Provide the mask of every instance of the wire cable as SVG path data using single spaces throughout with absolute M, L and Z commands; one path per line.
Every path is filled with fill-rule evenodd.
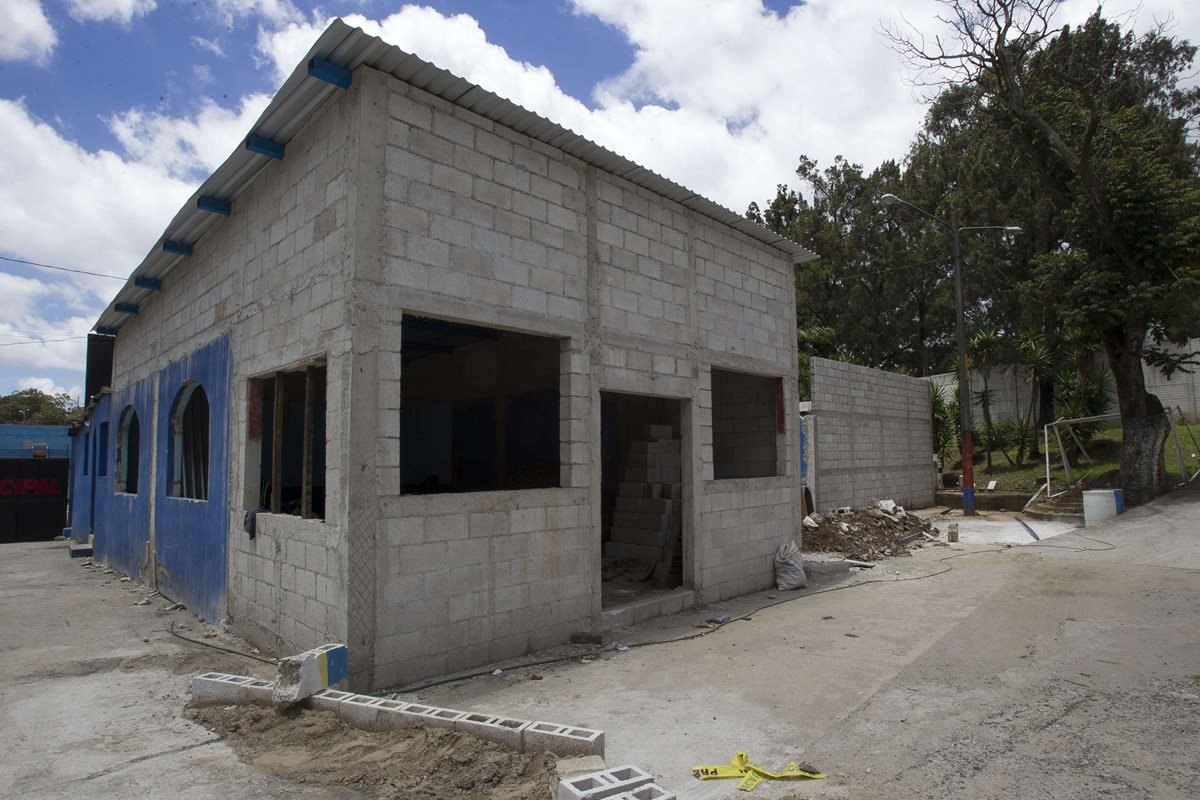
M 180 633 L 175 630 L 175 622 L 173 619 L 170 624 L 165 630 L 172 635 L 185 641 L 227 653 L 251 659 L 276 666 L 279 663 L 275 660 L 265 658 L 252 654 L 186 636 Z
M 68 337 L 49 339 L 32 339 L 20 341 L 4 342 L 0 342 L 0 347 L 34 344 L 45 344 L 76 340 L 82 340 L 88 338 L 85 336 L 70 336 Z
M 937 577 L 952 570 L 953 566 L 945 563 L 955 559 L 988 553 L 1002 553 L 1037 547 L 1043 547 L 1072 550 L 1076 552 L 1100 552 L 1116 549 L 1116 545 L 1072 531 L 1082 538 L 1104 545 L 1099 548 L 1083 548 L 1061 545 L 1034 543 L 964 552 L 939 558 L 936 562 L 947 565 L 935 572 L 915 576 L 894 578 L 879 578 L 812 591 L 762 605 L 753 610 L 729 619 L 703 631 L 671 638 L 632 643 L 621 647 L 627 650 L 694 640 L 713 634 L 727 626 L 740 621 L 748 621 L 755 615 L 771 608 L 815 596 L 876 584 L 918 581 Z M 371 692 L 371 696 L 383 696 L 414 693 L 446 684 L 482 677 L 494 674 L 494 668 L 464 675 L 450 676 L 423 683 Z M 518 664 L 503 668 L 506 672 L 593 657 L 618 649 L 614 646 L 602 648 L 586 653 L 580 653 Z
M 0 260 L 48 269 L 111 279 L 125 281 L 125 277 L 74 268 L 70 268 L 4 256 L 0 256 Z

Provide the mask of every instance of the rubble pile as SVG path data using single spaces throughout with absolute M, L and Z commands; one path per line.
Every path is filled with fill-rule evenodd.
M 804 552 L 838 552 L 853 560 L 870 561 L 891 556 L 907 555 L 909 546 L 935 540 L 937 535 L 930 523 L 906 512 L 892 501 L 880 501 L 872 506 L 857 508 L 843 508 L 824 514 L 813 514 L 804 518 L 802 546 Z

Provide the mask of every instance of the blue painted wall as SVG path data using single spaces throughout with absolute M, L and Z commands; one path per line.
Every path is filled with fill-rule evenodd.
M 71 529 L 70 538 L 78 542 L 86 542 L 91 531 L 92 505 L 92 490 L 91 481 L 96 472 L 91 467 L 92 448 L 91 443 L 91 434 L 96 430 L 96 413 L 95 408 L 87 420 L 71 438 L 71 483 L 67 508 L 67 527 Z
M 155 525 L 158 584 L 163 593 L 210 621 L 217 621 L 224 614 L 227 576 L 229 453 L 228 434 L 231 370 L 229 337 L 223 337 L 165 368 L 158 376 L 158 429 L 154 438 L 157 459 Z M 205 501 L 168 496 L 170 476 L 171 414 L 179 391 L 189 379 L 203 385 L 210 406 L 208 497 Z
M 69 427 L 64 425 L 40 425 L 0 424 L 0 458 L 32 458 L 31 443 L 47 444 L 46 458 L 57 459 L 67 458 L 71 443 L 68 434 Z
M 93 414 L 92 427 L 98 431 L 102 421 L 108 421 L 107 452 L 107 478 L 97 475 L 95 538 L 95 555 L 113 567 L 133 577 L 145 580 L 146 550 L 150 526 L 150 497 L 153 490 L 150 479 L 150 469 L 154 439 L 152 428 L 153 412 L 153 380 L 147 378 L 104 399 L 107 413 L 105 420 L 99 420 Z M 137 494 L 117 493 L 116 457 L 120 436 L 119 428 L 124 410 L 131 405 L 138 415 L 140 437 Z

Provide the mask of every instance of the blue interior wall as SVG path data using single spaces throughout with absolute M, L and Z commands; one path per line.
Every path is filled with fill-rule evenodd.
M 107 476 L 102 491 L 97 491 L 95 555 L 123 573 L 145 580 L 146 545 L 149 537 L 150 519 L 150 494 L 153 489 L 149 477 L 152 454 L 153 385 L 150 378 L 125 388 L 106 399 L 109 428 L 107 448 Z M 117 473 L 116 455 L 122 437 L 119 429 L 124 409 L 131 405 L 137 414 L 141 433 L 139 448 L 139 490 L 137 494 L 116 493 Z M 98 430 L 100 423 L 93 421 L 93 425 Z
M 75 541 L 85 543 L 94 531 L 95 510 L 94 504 L 98 496 L 95 485 L 96 473 L 94 466 L 95 452 L 92 444 L 101 422 L 108 420 L 109 396 L 101 394 L 96 400 L 86 422 L 71 440 L 70 492 L 68 514 L 68 526 L 71 530 L 69 535 Z
M 223 337 L 162 370 L 158 376 L 158 424 L 154 444 L 157 453 L 155 522 L 158 583 L 164 593 L 210 621 L 220 619 L 225 609 L 228 522 L 227 501 L 229 478 L 228 427 L 230 394 L 231 363 L 228 337 Z M 203 385 L 210 407 L 208 494 L 206 501 L 167 496 L 171 478 L 169 458 L 171 439 L 171 415 L 178 392 L 189 379 Z

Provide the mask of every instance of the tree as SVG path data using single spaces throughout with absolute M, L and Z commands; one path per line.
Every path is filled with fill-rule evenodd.
M 1163 446 L 1170 425 L 1159 400 L 1144 389 L 1143 361 L 1169 372 L 1190 363 L 1161 346 L 1165 342 L 1183 343 L 1200 329 L 1200 183 L 1197 179 L 1195 146 L 1188 136 L 1188 125 L 1200 111 L 1200 90 L 1181 88 L 1180 83 L 1192 64 L 1196 48 L 1156 30 L 1137 38 L 1096 12 L 1082 26 L 1055 28 L 1050 22 L 1057 0 L 944 0 L 950 30 L 929 42 L 912 33 L 892 30 L 892 43 L 918 69 L 918 79 L 973 85 L 993 112 L 1007 119 L 1031 151 L 1040 152 L 1042 179 L 1063 197 L 1067 211 L 1067 238 L 1061 248 L 1039 257 L 1029 290 L 1058 304 L 1064 323 L 1097 331 L 1112 372 L 1122 419 L 1121 481 L 1129 503 L 1142 502 L 1166 489 Z
M 0 397 L 0 423 L 13 424 L 69 425 L 79 420 L 80 414 L 75 401 L 66 393 L 50 395 L 36 389 L 32 388 L 13 392 L 6 396 Z
M 805 186 L 802 193 L 781 185 L 765 209 L 752 202 L 746 217 L 812 248 L 821 258 L 797 266 L 797 317 L 802 369 L 810 356 L 821 356 L 888 369 L 928 373 L 929 359 L 926 351 L 933 340 L 931 314 L 937 306 L 937 288 L 945 294 L 945 256 L 938 260 L 923 281 L 913 281 L 913 269 L 927 265 L 908 263 L 922 226 L 901 226 L 887 214 L 878 200 L 883 193 L 899 190 L 902 174 L 896 162 L 886 162 L 870 173 L 840 157 L 828 168 L 820 169 L 815 161 L 803 156 L 796 173 Z

